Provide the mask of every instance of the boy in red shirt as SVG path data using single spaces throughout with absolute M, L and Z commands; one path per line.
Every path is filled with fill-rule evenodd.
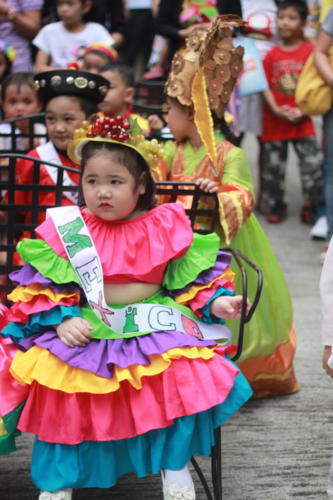
M 316 207 L 322 198 L 322 159 L 313 124 L 311 118 L 303 115 L 300 109 L 296 105 L 294 96 L 298 77 L 301 72 L 306 60 L 313 49 L 313 45 L 303 40 L 303 29 L 308 13 L 307 4 L 301 0 L 284 0 L 279 4 L 277 16 L 277 27 L 281 40 L 281 44 L 274 47 L 267 54 L 264 60 L 264 66 L 269 87 L 264 93 L 263 131 L 261 138 L 263 149 L 263 198 L 268 222 L 279 223 L 287 216 L 287 206 L 284 200 L 284 183 L 287 159 L 288 143 L 291 142 L 298 157 L 301 178 L 303 197 L 303 205 L 300 216 L 303 222 L 312 224 L 316 215 Z

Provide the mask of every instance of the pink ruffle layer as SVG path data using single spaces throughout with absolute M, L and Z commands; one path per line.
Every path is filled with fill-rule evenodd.
M 217 348 L 215 357 L 207 361 L 201 359 L 191 360 L 184 358 L 174 360 L 170 367 L 161 374 L 151 377 L 145 377 L 142 389 L 137 391 L 126 380 L 117 392 L 101 395 L 94 395 L 87 393 L 68 394 L 42 386 L 34 382 L 30 388 L 29 396 L 22 413 L 18 427 L 22 431 L 36 434 L 41 440 L 53 443 L 76 444 L 86 440 L 103 441 L 128 438 L 143 434 L 153 429 L 163 428 L 173 424 L 175 418 L 204 411 L 224 401 L 232 388 L 239 370 L 223 356 Z
M 0 416 L 5 416 L 15 409 L 28 396 L 29 388 L 18 383 L 12 376 L 9 371 L 13 359 L 16 353 L 19 349 L 17 347 L 10 339 L 6 339 L 0 336 Z

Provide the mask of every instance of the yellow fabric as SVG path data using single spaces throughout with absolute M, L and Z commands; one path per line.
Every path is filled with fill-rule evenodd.
M 0 416 L 0 437 L 7 435 L 8 435 L 8 432 L 7 432 L 2 418 Z
M 126 380 L 136 389 L 142 389 L 142 376 L 153 376 L 162 373 L 171 365 L 173 359 L 184 357 L 191 359 L 210 359 L 214 357 L 214 352 L 211 348 L 203 347 L 192 347 L 174 348 L 160 355 L 153 355 L 149 357 L 151 365 L 133 365 L 126 368 L 122 368 L 115 366 L 112 379 L 108 379 L 96 375 L 88 371 L 68 365 L 47 350 L 35 345 L 26 352 L 19 351 L 14 358 L 11 367 L 11 373 L 18 382 L 24 385 L 30 385 L 35 380 L 40 384 L 55 390 L 59 390 L 68 393 L 86 392 L 93 394 L 103 394 L 115 392 L 119 389 L 120 383 Z
M 191 300 L 202 290 L 210 288 L 217 280 L 224 279 L 229 281 L 233 281 L 235 274 L 229 267 L 224 273 L 213 280 L 207 284 L 203 285 L 197 285 L 193 286 L 187 290 L 187 291 L 180 295 L 176 297 L 175 298 L 176 302 L 181 304 L 185 304 L 189 302 Z
M 322 115 L 328 112 L 332 108 L 333 102 L 333 90 L 319 75 L 315 67 L 312 53 L 308 58 L 298 79 L 296 88 L 295 97 L 296 103 L 301 110 L 306 115 Z M 329 61 L 331 66 L 333 67 L 333 48 L 330 48 L 329 53 Z
M 79 303 L 80 299 L 80 292 L 70 292 L 57 293 L 49 288 L 43 288 L 41 284 L 34 283 L 28 286 L 18 286 L 8 295 L 8 299 L 14 302 L 22 301 L 23 302 L 28 302 L 34 299 L 38 295 L 45 295 L 50 298 L 54 302 L 60 302 L 63 298 L 67 298 L 74 297 Z
M 197 71 L 193 79 L 192 88 L 192 98 L 195 112 L 194 119 L 195 124 L 201 138 L 207 149 L 207 153 L 214 167 L 216 167 L 217 161 L 217 156 L 214 132 L 214 126 L 212 118 L 208 100 L 204 70 L 202 65 Z

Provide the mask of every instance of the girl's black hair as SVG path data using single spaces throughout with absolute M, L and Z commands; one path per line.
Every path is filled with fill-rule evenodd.
M 1 85 L 1 98 L 3 103 L 6 93 L 6 91 L 9 85 L 16 85 L 19 92 L 22 86 L 26 85 L 30 87 L 35 91 L 33 73 L 29 72 L 15 72 L 15 73 L 8 75 L 3 81 Z
M 304 24 L 306 22 L 309 12 L 309 10 L 307 4 L 304 0 L 282 0 L 277 2 L 277 7 L 278 12 L 282 10 L 284 10 L 290 7 L 291 7 L 295 8 L 298 12 Z
M 239 147 L 239 138 L 234 134 L 229 126 L 226 122 L 224 118 L 225 117 L 219 118 L 213 112 L 213 118 L 214 126 L 219 129 L 226 139 L 228 141 L 234 145 Z
M 136 187 L 138 186 L 143 174 L 145 174 L 145 192 L 139 196 L 137 207 L 138 210 L 149 210 L 155 207 L 155 184 L 150 172 L 149 166 L 143 157 L 135 150 L 125 145 L 117 144 L 110 142 L 98 142 L 90 141 L 82 147 L 81 168 L 81 179 L 82 179 L 87 161 L 97 153 L 106 152 L 112 154 L 118 163 L 125 166 L 134 178 Z

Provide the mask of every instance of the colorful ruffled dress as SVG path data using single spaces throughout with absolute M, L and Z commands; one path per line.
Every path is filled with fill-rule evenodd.
M 43 490 L 54 491 L 67 487 L 111 487 L 122 474 L 134 472 L 140 477 L 157 472 L 162 468 L 181 469 L 193 454 L 209 455 L 214 438 L 213 430 L 234 414 L 252 394 L 249 383 L 227 356 L 234 351 L 232 346 L 218 346 L 214 340 L 203 340 L 179 331 L 138 332 L 131 337 L 114 338 L 111 330 L 97 317 L 86 303 L 79 280 L 66 254 L 52 219 L 48 218 L 36 230 L 38 238 L 34 240 L 24 239 L 18 246 L 18 251 L 26 264 L 10 276 L 18 285 L 9 297 L 14 303 L 7 313 L 8 325 L 2 329 L 0 376 L 0 398 L 1 426 L 0 451 L 7 452 L 14 447 L 13 440 L 18 430 L 36 434 L 32 458 L 32 478 L 37 487 Z M 229 254 L 219 251 L 219 238 L 214 234 L 206 236 L 193 235 L 189 222 L 180 204 L 162 205 L 135 219 L 107 222 L 82 210 L 81 214 L 90 232 L 101 261 L 105 283 L 143 282 L 161 284 L 161 289 L 143 303 L 164 304 L 181 310 L 188 316 L 208 322 L 224 322 L 210 314 L 209 304 L 214 297 L 234 294 Z M 53 326 L 72 316 L 81 316 L 91 322 L 93 339 L 84 347 L 67 347 L 58 337 Z
M 168 179 L 175 182 L 186 181 L 192 182 L 200 178 L 209 178 L 216 182 L 219 189 L 218 195 L 219 207 L 219 222 L 215 230 L 221 241 L 221 246 L 230 246 L 241 251 L 263 271 L 263 289 L 258 306 L 252 319 L 246 326 L 242 355 L 237 363 L 250 383 L 256 397 L 291 393 L 299 390 L 299 384 L 294 373 L 293 362 L 296 346 L 292 305 L 287 283 L 275 254 L 261 226 L 252 211 L 254 207 L 254 193 L 252 175 L 244 151 L 225 140 L 216 133 L 217 157 L 216 173 L 212 171 L 205 145 L 195 151 L 189 143 L 175 145 L 172 141 L 165 144 L 166 159 L 169 169 Z M 256 274 L 248 268 L 248 290 L 250 299 L 254 297 L 257 281 Z M 184 196 L 176 200 L 186 206 L 191 203 L 191 197 Z M 232 320 L 228 321 L 229 325 L 236 334 L 239 326 Z M 240 278 L 236 276 L 236 286 L 240 291 Z M 204 228 L 207 221 L 201 219 L 200 224 Z M 206 207 L 211 202 L 206 198 Z

